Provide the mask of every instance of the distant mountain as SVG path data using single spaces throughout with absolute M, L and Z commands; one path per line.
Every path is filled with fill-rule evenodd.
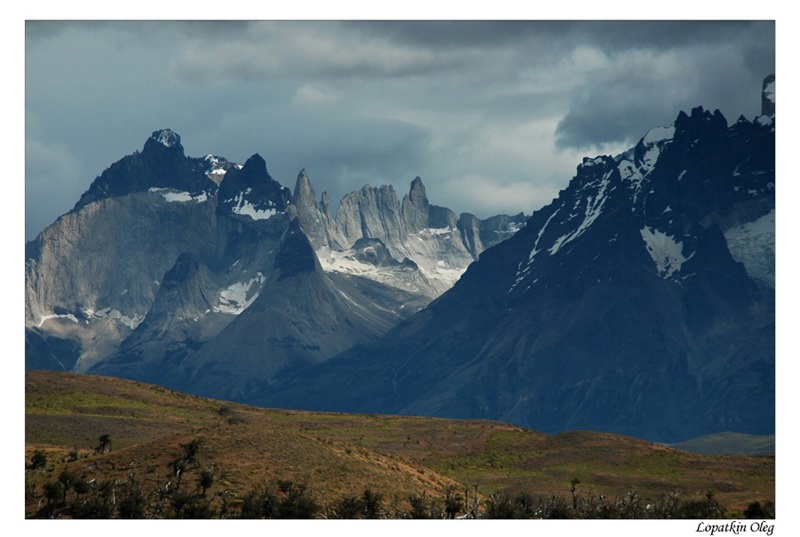
M 678 115 L 673 125 L 650 130 L 633 148 L 619 155 L 584 159 L 571 182 L 552 203 L 536 212 L 514 237 L 485 251 L 450 290 L 375 343 L 359 346 L 301 373 L 283 378 L 282 388 L 255 400 L 258 404 L 307 409 L 497 419 L 548 432 L 581 429 L 603 430 L 670 442 L 722 431 L 773 435 L 775 404 L 775 291 L 774 287 L 775 117 L 770 115 L 728 124 L 720 112 L 697 109 Z
M 775 434 L 775 127 L 774 78 L 765 81 L 762 99 L 765 115 L 729 124 L 722 114 L 698 108 L 678 115 L 672 125 L 651 129 L 630 151 L 584 159 L 559 197 L 530 217 L 501 215 L 484 220 L 431 204 L 419 177 L 400 200 L 391 186 L 366 186 L 343 197 L 335 213 L 325 192 L 318 201 L 307 172 L 301 171 L 292 192 L 271 177 L 263 158 L 255 154 L 242 166 L 217 156 L 186 157 L 178 135 L 167 129 L 154 132 L 141 151 L 123 158 L 98 176 L 74 208 L 26 245 L 26 366 L 113 375 L 159 383 L 198 394 L 272 406 L 321 410 L 497 419 L 550 433 L 585 428 L 673 443 L 714 433 Z
M 300 173 L 293 193 L 270 176 L 265 160 L 257 153 L 241 165 L 212 154 L 202 158 L 186 157 L 179 135 L 168 129 L 153 132 L 141 150 L 124 157 L 97 176 L 73 208 L 26 245 L 26 368 L 100 373 L 169 384 L 206 395 L 242 399 L 261 389 L 280 370 L 320 362 L 358 343 L 371 341 L 448 289 L 482 250 L 511 236 L 524 222 L 524 216 L 498 216 L 484 221 L 429 204 L 422 181 L 417 177 L 401 205 L 391 187 L 366 187 L 345 197 L 334 218 L 327 193 L 318 202 L 305 169 Z

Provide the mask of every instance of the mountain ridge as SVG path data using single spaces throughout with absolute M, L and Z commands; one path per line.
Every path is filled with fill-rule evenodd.
M 363 326 L 343 330 L 358 336 L 351 344 L 370 340 L 447 290 L 481 249 L 463 244 L 457 226 L 432 233 L 427 228 L 429 217 L 409 227 L 403 219 L 400 202 L 392 186 L 365 187 L 344 198 L 334 219 L 326 192 L 318 202 L 306 170 L 300 172 L 293 192 L 271 177 L 264 158 L 255 153 L 242 166 L 212 154 L 202 158 L 186 157 L 179 135 L 168 128 L 151 133 L 143 148 L 112 164 L 94 180 L 74 208 L 26 244 L 26 366 L 111 373 L 151 381 L 169 377 L 187 387 L 180 374 L 164 375 L 164 369 L 177 366 L 221 334 L 257 301 L 269 283 L 272 294 L 282 295 L 280 287 L 300 270 L 316 274 L 310 279 L 323 295 L 310 293 L 338 310 L 341 318 Z M 268 358 L 252 359 L 236 377 L 268 381 L 275 368 Z M 494 218 L 490 230 L 501 229 L 494 242 L 505 239 L 524 216 Z M 420 206 L 429 207 L 422 182 L 418 177 L 412 182 L 413 197 Z M 329 340 L 330 349 L 305 356 L 299 362 L 345 349 Z M 313 335 L 300 337 L 309 349 L 321 347 Z M 281 350 L 262 341 L 255 351 Z M 353 319 L 349 300 L 364 310 Z M 312 320 L 316 312 L 307 307 L 302 314 Z M 242 386 L 226 392 L 241 397 Z M 218 386 L 206 384 L 215 396 Z
M 633 149 L 615 157 L 584 158 L 575 177 L 551 204 L 535 212 L 520 233 L 482 254 L 450 290 L 374 344 L 358 347 L 285 381 L 281 389 L 259 400 L 259 404 L 353 412 L 369 408 L 386 413 L 498 419 L 548 432 L 576 429 L 595 429 L 671 442 L 727 430 L 756 434 L 774 433 L 774 290 L 748 275 L 747 266 L 732 258 L 725 232 L 755 221 L 774 210 L 774 118 L 738 121 L 730 127 L 718 111 L 712 113 L 697 107 L 690 115 L 680 112 L 673 127 L 652 129 Z M 774 272 L 774 256 L 768 271 Z

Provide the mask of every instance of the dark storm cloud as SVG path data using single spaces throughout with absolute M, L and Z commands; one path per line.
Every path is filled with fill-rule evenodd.
M 343 23 L 350 31 L 368 33 L 374 36 L 380 36 L 408 46 L 443 48 L 458 48 L 471 47 L 494 48 L 516 47 L 522 44 L 531 43 L 543 48 L 546 52 L 555 53 L 581 46 L 591 46 L 607 52 L 612 52 L 633 49 L 650 49 L 667 50 L 681 47 L 724 42 L 729 43 L 757 31 L 765 40 L 772 34 L 774 40 L 774 24 L 766 21 L 655 21 L 639 20 L 617 21 L 534 21 L 512 20 L 508 21 L 409 21 L 405 22 L 385 21 L 356 21 Z
M 485 216 L 502 211 L 531 213 L 564 186 L 587 151 L 620 152 L 650 128 L 671 122 L 679 110 L 699 105 L 720 109 L 730 118 L 757 113 L 761 80 L 774 65 L 774 22 L 531 21 L 65 21 L 26 23 L 26 235 L 29 239 L 73 205 L 95 176 L 117 159 L 141 147 L 149 133 L 168 126 L 180 134 L 189 156 L 214 153 L 241 163 L 256 151 L 264 157 L 274 178 L 291 187 L 301 167 L 307 169 L 318 193 L 328 189 L 335 204 L 341 195 L 364 184 L 390 183 L 403 192 L 414 175 L 421 175 L 434 203 Z
M 770 22 L 756 23 L 706 23 L 705 33 L 701 23 L 647 24 L 653 30 L 638 48 L 625 49 L 620 46 L 628 40 L 613 39 L 614 50 L 603 67 L 586 73 L 582 82 L 572 90 L 569 108 L 556 130 L 557 146 L 587 149 L 610 143 L 633 143 L 651 127 L 670 124 L 679 110 L 687 111 L 696 106 L 721 110 L 731 122 L 742 114 L 752 119 L 759 114 L 760 102 L 752 97 L 759 94 L 762 79 L 774 71 L 774 24 Z M 629 26 L 617 23 L 621 29 Z

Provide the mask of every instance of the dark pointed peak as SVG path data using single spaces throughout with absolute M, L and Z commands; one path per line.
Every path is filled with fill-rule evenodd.
M 257 153 L 247 159 L 244 165 L 240 168 L 233 168 L 226 174 L 221 183 L 221 188 L 225 188 L 226 193 L 228 189 L 243 190 L 247 187 L 255 187 L 263 183 L 273 181 L 268 172 L 265 160 Z
M 254 171 L 259 171 L 263 170 L 264 174 L 268 175 L 267 167 L 265 159 L 257 153 L 248 158 L 243 167 L 242 172 L 248 169 Z
M 265 160 L 257 153 L 249 157 L 241 169 L 233 168 L 226 173 L 220 185 L 218 193 L 219 198 L 218 213 L 223 214 L 232 213 L 249 216 L 254 220 L 268 219 L 268 213 L 274 211 L 283 212 L 291 201 L 292 195 L 291 190 L 282 186 L 268 174 Z
M 184 149 L 181 143 L 181 137 L 169 128 L 154 131 L 145 143 L 142 153 L 147 153 L 155 151 L 162 151 L 166 150 L 170 152 L 174 152 L 183 156 L 184 154 Z
M 274 263 L 275 268 L 280 271 L 278 281 L 303 273 L 316 271 L 318 267 L 318 262 L 313 248 L 308 238 L 302 230 L 299 219 L 294 218 L 290 223 L 282 238 Z

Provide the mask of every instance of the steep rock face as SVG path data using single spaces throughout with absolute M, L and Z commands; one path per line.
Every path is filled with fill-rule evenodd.
M 774 118 L 743 119 L 729 127 L 722 115 L 697 108 L 689 115 L 681 113 L 671 127 L 652 129 L 632 150 L 617 156 L 584 159 L 574 179 L 553 203 L 534 213 L 525 227 L 508 240 L 484 252 L 449 292 L 397 327 L 376 344 L 354 349 L 289 379 L 262 404 L 342 411 L 377 412 L 499 419 L 550 432 L 577 429 L 604 430 L 671 442 L 723 430 L 770 435 L 774 430 L 774 291 L 764 274 L 774 274 L 774 258 L 758 254 L 759 263 L 735 261 L 730 244 L 742 244 L 733 231 L 759 230 L 762 236 L 775 236 L 769 219 L 774 210 Z
M 304 168 L 297 177 L 292 199 L 292 205 L 293 213 L 299 220 L 302 228 L 316 250 L 325 247 L 331 247 L 337 250 L 344 250 L 348 248 L 347 241 L 341 234 L 330 209 L 330 202 L 327 193 L 323 193 L 321 200 L 317 203 L 314 189 Z
M 168 201 L 165 197 L 173 191 L 137 192 L 126 196 L 102 199 L 61 217 L 26 247 L 26 328 L 79 342 L 84 350 L 75 367 L 80 370 L 113 351 L 146 315 L 158 292 L 162 276 L 174 263 L 187 244 L 198 244 L 200 252 L 207 253 L 211 248 L 208 238 L 214 236 L 213 205 L 206 200 L 189 198 L 185 201 Z
M 336 222 L 348 244 L 352 245 L 360 238 L 374 238 L 381 239 L 387 245 L 401 244 L 405 241 L 407 234 L 406 227 L 402 219 L 401 208 L 394 190 L 390 184 L 379 187 L 364 186 L 361 190 L 346 195 L 340 203 L 336 218 Z
M 26 367 L 89 371 L 160 383 L 175 368 L 174 382 L 188 378 L 182 364 L 207 345 L 211 350 L 199 359 L 210 364 L 212 349 L 225 347 L 223 331 L 265 294 L 284 298 L 284 304 L 297 315 L 314 315 L 303 303 L 289 306 L 292 300 L 323 304 L 322 311 L 334 311 L 349 323 L 336 329 L 338 336 L 328 334 L 335 317 L 322 318 L 331 325 L 297 339 L 316 351 L 304 357 L 296 353 L 275 360 L 273 373 L 288 365 L 314 362 L 344 350 L 346 345 L 367 341 L 418 310 L 453 283 L 429 279 L 415 262 L 391 254 L 407 250 L 400 205 L 391 187 L 369 188 L 352 194 L 343 204 L 353 203 L 356 212 L 341 211 L 340 217 L 365 223 L 349 242 L 335 221 L 327 194 L 318 202 L 305 170 L 299 174 L 293 195 L 270 176 L 264 159 L 256 153 L 243 166 L 211 154 L 201 158 L 186 157 L 178 134 L 166 129 L 152 133 L 141 151 L 124 157 L 98 176 L 75 207 L 26 245 Z M 336 258 L 346 270 L 314 275 L 320 269 L 314 250 Z M 243 383 L 254 374 L 245 358 L 227 365 Z M 272 312 L 271 322 L 291 323 L 287 316 Z M 423 187 L 418 179 L 419 203 L 428 206 Z M 230 386 L 230 394 L 247 394 L 243 386 Z M 294 338 L 296 334 L 279 326 L 277 332 Z M 291 292 L 278 289 L 283 285 L 298 287 Z M 242 320 L 247 330 L 262 330 Z M 424 255 L 437 256 L 438 250 L 432 249 Z M 305 248 L 308 236 L 313 249 Z M 241 356 L 253 356 L 245 348 Z
M 169 130 L 157 131 L 146 141 L 143 151 L 124 157 L 96 179 L 73 211 L 61 217 L 26 246 L 26 329 L 32 363 L 48 363 L 61 368 L 49 355 L 62 355 L 63 368 L 84 371 L 120 351 L 120 342 L 126 339 L 148 315 L 166 323 L 165 311 L 174 308 L 170 315 L 205 319 L 200 303 L 190 307 L 183 301 L 156 305 L 163 277 L 187 253 L 214 275 L 203 280 L 203 293 L 217 301 L 214 307 L 237 311 L 225 302 L 225 294 L 251 279 L 244 273 L 260 266 L 290 221 L 285 211 L 289 193 L 269 177 L 263 159 L 254 155 L 243 168 L 219 157 L 191 158 L 184 156 L 179 136 Z M 225 177 L 224 200 L 237 202 L 218 205 L 217 185 L 209 176 Z M 221 328 L 217 319 L 210 319 L 209 328 L 196 331 L 208 335 Z M 162 340 L 176 334 L 166 326 L 162 326 Z M 241 208 L 252 208 L 255 219 Z
M 258 297 L 211 341 L 200 350 L 181 360 L 157 380 L 162 384 L 200 394 L 228 399 L 251 401 L 269 386 L 276 373 L 323 361 L 354 345 L 372 341 L 392 327 L 401 318 L 391 309 L 398 307 L 402 299 L 393 299 L 390 308 L 383 307 L 351 283 L 333 280 L 322 271 L 309 241 L 295 219 L 286 231 L 273 259 L 274 270 L 266 278 Z
M 403 289 L 419 292 L 432 299 L 451 287 L 483 250 L 509 237 L 524 224 L 524 215 L 509 216 L 501 215 L 483 221 L 471 215 L 459 219 L 453 211 L 430 203 L 421 179 L 417 177 L 412 181 L 409 192 L 400 203 L 392 186 L 372 187 L 367 186 L 342 198 L 334 221 L 329 218 L 329 202 L 323 198 L 317 209 L 310 201 L 303 202 L 306 216 L 299 216 L 303 227 L 310 236 L 325 271 L 359 275 Z M 379 240 L 397 263 L 408 259 L 416 268 L 415 275 L 410 264 L 402 272 L 378 270 L 371 266 L 350 262 L 358 258 L 353 249 L 356 242 L 363 239 Z M 304 184 L 299 192 L 314 193 L 309 185 Z M 323 227 L 327 234 L 324 238 L 321 231 Z
M 220 297 L 217 292 L 221 286 L 214 275 L 195 254 L 184 253 L 179 256 L 174 265 L 163 277 L 155 300 L 144 319 L 121 344 L 119 350 L 110 358 L 95 365 L 89 372 L 100 374 L 124 377 L 146 382 L 158 382 L 167 366 L 173 365 L 214 336 L 232 320 L 233 316 L 220 311 Z

